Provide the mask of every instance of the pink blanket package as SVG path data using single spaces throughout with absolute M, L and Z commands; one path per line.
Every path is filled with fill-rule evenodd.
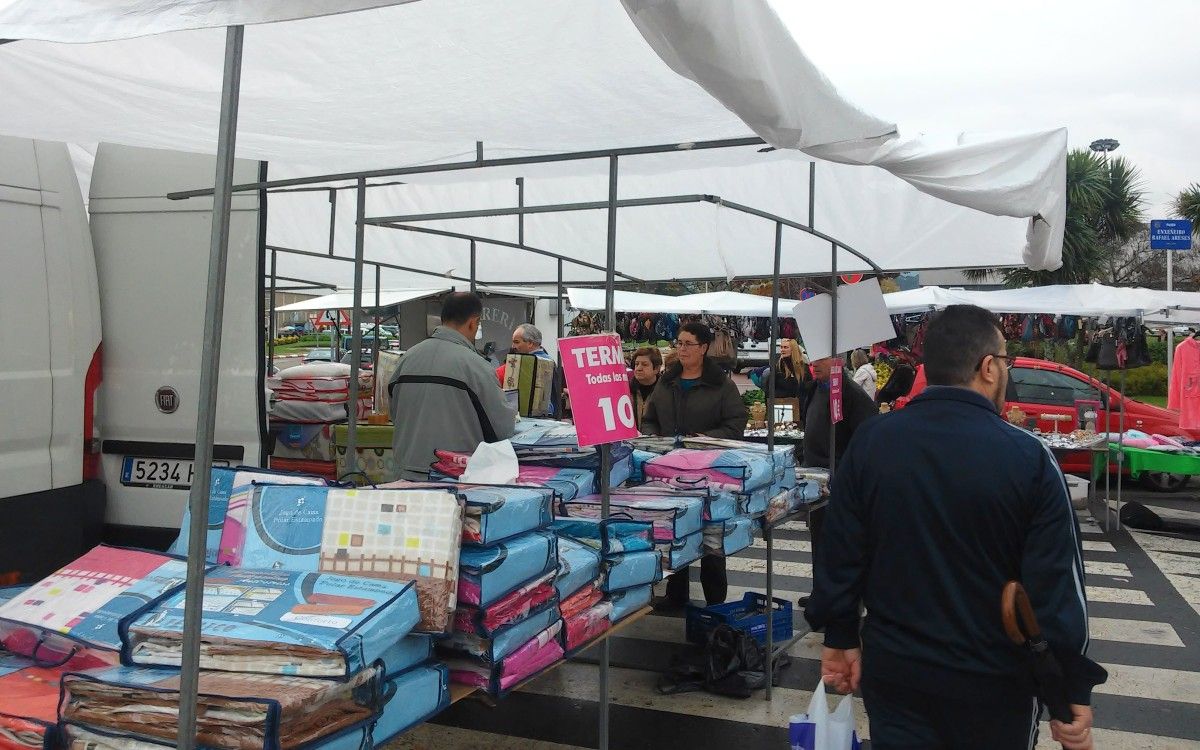
M 460 603 L 455 613 L 454 629 L 463 632 L 474 632 L 484 636 L 489 636 L 500 628 L 522 620 L 539 607 L 553 599 L 556 594 L 554 583 L 555 573 L 552 572 L 514 591 L 485 608 Z
M 608 630 L 612 624 L 611 618 L 613 607 L 612 602 L 602 602 L 565 620 L 565 629 L 563 638 L 566 653 L 571 654 L 585 646 Z
M 451 682 L 484 689 L 493 695 L 505 694 L 521 683 L 564 658 L 564 654 L 560 641 L 562 621 L 557 619 L 555 622 L 494 666 L 472 658 L 446 658 L 445 661 L 450 670 Z

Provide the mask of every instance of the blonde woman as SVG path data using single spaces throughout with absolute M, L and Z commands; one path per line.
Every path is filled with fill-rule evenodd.
M 851 364 L 854 371 L 853 380 L 874 400 L 877 388 L 877 373 L 864 350 L 858 349 L 853 352 L 851 358 Z
M 807 360 L 802 347 L 795 339 L 785 338 L 780 341 L 780 355 L 777 361 L 777 369 L 775 385 L 775 395 L 780 398 L 794 398 L 799 397 L 804 383 L 810 379 Z M 768 385 L 769 367 L 762 367 L 750 373 L 750 380 L 765 392 Z

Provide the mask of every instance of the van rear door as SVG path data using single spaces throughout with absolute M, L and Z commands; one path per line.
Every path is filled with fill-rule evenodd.
M 211 222 L 212 198 L 168 201 L 167 193 L 212 184 L 216 164 L 210 156 L 102 144 L 97 151 L 89 204 L 99 280 L 105 347 L 100 425 L 103 436 L 102 472 L 109 490 L 107 538 L 120 542 L 163 546 L 179 527 L 192 476 Z M 218 463 L 260 465 L 265 430 L 262 259 L 258 193 L 240 193 L 233 196 L 216 422 L 215 458 Z M 239 160 L 235 168 L 235 183 L 254 182 L 259 176 L 259 163 Z

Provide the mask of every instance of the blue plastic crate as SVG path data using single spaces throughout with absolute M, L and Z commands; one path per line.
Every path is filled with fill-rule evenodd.
M 746 632 L 761 643 L 766 643 L 766 595 L 755 592 L 746 592 L 741 600 L 702 608 L 691 606 L 687 607 L 685 631 L 687 639 L 692 643 L 705 644 L 708 633 L 719 625 L 726 624 L 735 629 Z M 774 642 L 781 642 L 790 639 L 793 633 L 793 608 L 791 602 L 775 597 L 773 618 Z

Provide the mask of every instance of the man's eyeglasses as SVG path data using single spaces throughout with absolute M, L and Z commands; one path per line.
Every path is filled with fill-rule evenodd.
M 686 348 L 697 347 L 701 345 L 699 342 L 689 341 L 676 340 L 672 342 L 673 347 L 678 349 L 681 348 Z
M 1000 354 L 988 354 L 983 356 L 977 364 L 974 369 L 979 371 L 987 357 L 991 356 L 997 359 L 1003 360 L 1006 369 L 1011 370 L 1014 366 L 1016 357 L 1012 355 Z

